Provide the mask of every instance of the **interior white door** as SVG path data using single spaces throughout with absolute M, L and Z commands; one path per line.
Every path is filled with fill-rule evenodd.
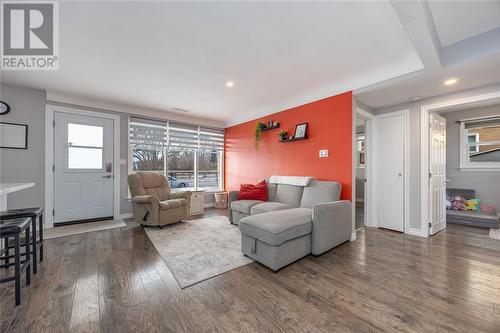
M 405 139 L 405 116 L 402 114 L 377 116 L 377 131 L 378 135 L 377 146 L 377 181 L 378 217 L 379 227 L 404 232 L 404 201 Z
M 108 218 L 113 216 L 113 135 L 113 120 L 103 118 L 56 112 L 55 116 L 54 173 L 54 211 L 54 223 L 58 223 L 103 218 Z
M 446 228 L 446 207 L 445 203 L 446 197 L 446 119 L 434 113 L 430 113 L 430 119 L 429 142 L 429 211 L 430 233 L 432 235 Z

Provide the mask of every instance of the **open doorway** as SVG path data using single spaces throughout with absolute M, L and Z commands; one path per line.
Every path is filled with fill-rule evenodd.
M 498 215 L 500 204 L 498 193 L 498 186 L 500 182 L 500 93 L 480 96 L 423 107 L 422 120 L 429 126 L 422 126 L 422 146 L 423 170 L 422 175 L 428 177 L 424 183 L 422 178 L 422 216 L 427 216 L 428 234 L 433 235 L 452 225 L 464 225 L 468 227 L 488 229 L 484 233 L 498 230 L 500 226 Z M 464 228 L 455 228 L 453 232 L 464 231 Z
M 366 162 L 366 151 L 367 153 L 366 144 L 366 123 L 367 119 L 361 115 L 358 115 L 356 121 L 356 152 L 355 156 L 356 162 L 356 171 L 355 184 L 356 188 L 355 193 L 356 193 L 355 204 L 355 229 L 357 230 L 365 225 L 365 214 L 364 210 L 365 204 L 365 190 L 366 176 L 365 172 Z
M 370 197 L 373 179 L 370 174 L 373 170 L 371 162 L 373 157 L 371 153 L 373 145 L 373 123 L 374 115 L 357 107 L 355 125 L 355 137 L 353 161 L 355 168 L 355 198 L 354 203 L 355 229 L 357 230 L 365 226 L 370 226 L 370 215 L 372 211 L 371 196 Z

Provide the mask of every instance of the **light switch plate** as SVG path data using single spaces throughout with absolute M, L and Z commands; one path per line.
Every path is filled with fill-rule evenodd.
M 320 158 L 324 158 L 328 157 L 328 150 L 324 149 L 326 150 L 320 150 L 319 152 L 319 156 Z

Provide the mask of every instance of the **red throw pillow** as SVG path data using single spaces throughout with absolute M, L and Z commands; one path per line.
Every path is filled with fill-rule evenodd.
M 257 200 L 268 201 L 267 184 L 265 180 L 255 185 L 251 184 L 240 184 L 240 191 L 238 195 L 238 200 Z

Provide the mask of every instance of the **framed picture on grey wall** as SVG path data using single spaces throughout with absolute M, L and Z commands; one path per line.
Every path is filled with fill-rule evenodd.
M 28 133 L 28 125 L 0 122 L 0 148 L 21 149 L 27 149 Z

